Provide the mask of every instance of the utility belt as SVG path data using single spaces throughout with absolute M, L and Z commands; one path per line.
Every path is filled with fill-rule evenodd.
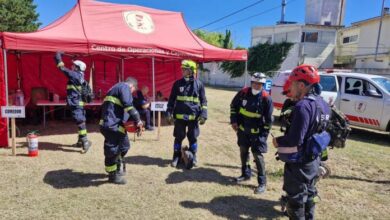
M 260 128 L 251 128 L 245 127 L 241 124 L 240 123 L 239 128 L 240 130 L 246 133 L 249 133 L 255 135 L 260 133 Z
M 327 147 L 330 142 L 330 136 L 328 132 L 324 131 L 316 133 L 307 139 L 305 143 L 301 146 L 291 147 L 278 147 L 278 155 L 277 159 L 287 163 L 303 163 L 312 161 L 323 154 L 327 153 Z

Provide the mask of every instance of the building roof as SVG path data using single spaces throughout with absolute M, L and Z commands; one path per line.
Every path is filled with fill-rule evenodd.
M 372 18 L 366 19 L 359 21 L 351 23 L 352 26 L 358 25 L 369 22 L 379 20 L 381 16 L 376 16 L 378 17 L 374 17 Z M 385 16 L 384 14 L 384 19 L 386 19 L 390 18 L 390 14 L 386 14 Z

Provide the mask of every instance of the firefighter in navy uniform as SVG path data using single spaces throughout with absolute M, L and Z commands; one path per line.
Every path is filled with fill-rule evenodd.
M 103 135 L 105 139 L 104 142 L 105 169 L 109 176 L 109 182 L 117 184 L 126 184 L 126 180 L 124 179 L 125 171 L 125 165 L 123 161 L 123 158 L 127 153 L 130 147 L 130 143 L 124 126 L 125 120 L 127 120 L 129 115 L 135 122 L 138 128 L 142 129 L 143 124 L 137 111 L 133 105 L 132 92 L 136 91 L 137 82 L 134 78 L 128 77 L 125 82 L 118 83 L 109 90 L 103 102 L 100 123 L 100 131 Z
M 263 86 L 266 81 L 266 76 L 262 73 L 253 73 L 251 80 L 251 87 L 245 88 L 238 92 L 231 103 L 231 109 L 230 120 L 232 127 L 237 133 L 238 140 L 237 142 L 240 148 L 240 155 L 242 168 L 240 177 L 236 178 L 237 183 L 251 179 L 251 169 L 249 163 L 249 149 L 250 147 L 254 157 L 258 172 L 258 186 L 254 191 L 256 194 L 265 192 L 266 188 L 266 183 L 265 164 L 263 154 L 267 152 L 267 139 L 273 120 L 272 114 L 273 112 L 273 106 L 271 97 L 268 94 L 263 88 Z
M 86 69 L 86 64 L 78 59 L 74 61 L 71 69 L 66 68 L 62 59 L 62 52 L 57 52 L 55 58 L 57 66 L 65 75 L 68 79 L 67 88 L 67 103 L 71 110 L 73 119 L 76 121 L 79 131 L 78 140 L 75 146 L 82 147 L 83 150 L 82 153 L 86 153 L 91 146 L 91 141 L 89 141 L 87 137 L 86 120 L 86 114 L 84 108 L 85 103 L 83 102 L 81 92 L 81 87 L 84 82 L 84 72 Z
M 290 94 L 297 102 L 293 110 L 290 127 L 284 136 L 278 137 L 273 139 L 273 145 L 277 148 L 280 160 L 285 161 L 283 190 L 287 193 L 287 213 L 290 219 L 314 219 L 314 213 L 315 203 L 318 198 L 315 185 L 320 164 L 321 156 L 320 152 L 314 153 L 314 135 L 318 133 L 321 128 L 325 128 L 331 113 L 329 106 L 316 92 L 318 89 L 320 79 L 317 69 L 309 65 L 302 65 L 295 68 L 288 79 L 291 81 Z
M 186 165 L 189 170 L 192 166 L 196 166 L 197 162 L 196 154 L 198 149 L 197 138 L 199 135 L 199 124 L 203 125 L 207 119 L 207 99 L 206 99 L 204 86 L 201 81 L 195 78 L 197 68 L 197 64 L 193 61 L 189 60 L 183 60 L 181 66 L 183 74 L 183 78 L 176 81 L 173 86 L 171 92 L 168 103 L 167 113 L 169 122 L 174 122 L 174 148 L 173 159 L 171 164 L 174 168 L 178 165 L 181 154 L 182 142 L 187 135 L 189 143 L 189 151 L 186 152 L 190 154 L 191 158 L 189 158 L 190 163 Z

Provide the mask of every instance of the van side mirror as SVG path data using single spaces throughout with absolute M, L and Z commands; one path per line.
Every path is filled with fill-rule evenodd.
M 375 90 L 367 90 L 366 93 L 366 95 L 371 97 L 382 98 L 382 95 L 380 94 Z

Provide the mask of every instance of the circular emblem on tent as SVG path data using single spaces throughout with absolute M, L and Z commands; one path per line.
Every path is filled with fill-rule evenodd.
M 124 19 L 124 20 L 129 27 L 133 30 L 139 33 L 145 34 L 149 34 L 153 32 L 154 30 L 154 23 L 150 15 L 144 12 L 140 11 L 128 11 L 123 13 Z

